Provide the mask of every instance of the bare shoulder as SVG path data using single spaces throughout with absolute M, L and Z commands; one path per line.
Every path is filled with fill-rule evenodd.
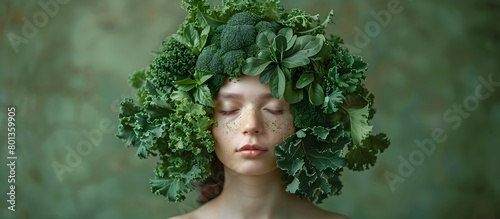
M 350 219 L 344 215 L 327 211 L 315 205 L 309 203 L 302 206 L 304 207 L 301 208 L 295 208 L 300 211 L 302 212 L 296 212 L 297 218 L 308 218 L 329 219 Z
M 335 213 L 330 212 L 326 212 L 328 213 L 325 213 L 324 217 L 320 217 L 323 219 L 349 219 L 349 218 L 343 215 Z
M 168 218 L 166 219 L 188 219 L 191 217 L 187 216 L 190 214 L 183 214 L 185 215 L 180 215 Z
M 175 216 L 167 219 L 194 219 L 196 218 L 193 213 L 192 211 L 191 213 L 189 213 L 181 215 Z
M 169 218 L 167 219 L 194 219 L 209 218 L 213 218 L 211 216 L 213 212 L 211 212 L 209 207 L 207 207 L 207 203 L 206 203 L 195 210 L 189 213 Z

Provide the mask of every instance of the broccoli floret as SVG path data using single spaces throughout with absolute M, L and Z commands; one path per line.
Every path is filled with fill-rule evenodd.
M 255 44 L 251 44 L 253 45 L 250 45 L 245 48 L 245 52 L 248 58 L 249 57 L 253 57 L 257 55 L 260 50 L 260 48 Z
M 239 77 L 241 74 L 241 66 L 243 66 L 247 57 L 255 56 L 259 50 L 255 42 L 257 34 L 256 23 L 263 29 L 273 29 L 277 23 L 273 24 L 269 22 L 260 22 L 259 18 L 247 12 L 242 12 L 233 15 L 226 24 L 221 25 L 214 29 L 208 40 L 208 45 L 201 52 L 196 63 L 196 69 L 210 72 L 214 74 L 208 82 L 209 90 L 214 91 L 212 95 L 217 95 L 219 89 L 224 83 L 227 76 L 232 77 Z
M 150 72 L 152 81 L 156 88 L 163 89 L 168 86 L 172 85 L 172 82 L 178 80 L 183 79 L 187 73 L 192 71 L 194 66 L 197 61 L 196 57 L 190 50 L 173 38 L 169 37 L 164 41 L 162 43 L 162 47 L 153 61 L 150 66 Z
M 294 116 L 294 124 L 296 127 L 301 129 L 304 128 L 317 126 L 321 124 L 325 124 L 322 126 L 327 126 L 328 119 L 326 115 L 322 111 L 322 109 L 318 106 L 314 106 L 309 103 L 309 98 L 303 98 L 300 102 L 290 105 L 291 112 Z
M 256 16 L 251 14 L 247 12 L 242 12 L 234 14 L 228 21 L 227 24 L 229 26 L 248 25 L 255 26 L 258 21 L 259 23 L 259 19 Z
M 266 21 L 259 21 L 255 26 L 257 30 L 258 33 L 262 32 L 267 30 L 273 32 L 277 32 L 280 28 L 279 24 L 274 21 L 270 22 Z
M 246 56 L 245 51 L 241 50 L 233 50 L 224 54 L 223 64 L 224 66 L 224 72 L 228 73 L 230 77 L 238 77 L 241 75 L 240 66 L 241 66 L 246 63 L 245 62 Z
M 221 52 L 220 51 L 217 47 L 216 45 L 212 45 L 205 47 L 200 54 L 196 63 L 196 67 L 198 70 L 211 72 L 214 73 L 222 73 L 223 71 L 222 61 L 220 59 Z
M 235 26 L 227 26 L 224 30 L 221 35 L 220 41 L 222 50 L 225 51 L 235 50 L 240 49 L 255 43 L 256 38 L 257 34 L 255 27 L 250 25 L 239 25 Z

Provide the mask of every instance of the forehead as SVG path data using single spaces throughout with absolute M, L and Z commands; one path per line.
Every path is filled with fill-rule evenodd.
M 222 93 L 239 93 L 243 94 L 248 93 L 270 93 L 269 86 L 265 84 L 260 83 L 259 78 L 259 76 L 247 76 L 245 75 L 238 78 L 231 78 L 227 79 L 225 84 L 221 87 L 219 91 L 219 95 Z

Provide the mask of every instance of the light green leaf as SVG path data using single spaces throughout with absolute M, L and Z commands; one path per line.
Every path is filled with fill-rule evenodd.
M 197 85 L 201 85 L 203 84 L 214 75 L 213 73 L 209 72 L 199 71 L 201 70 L 196 69 L 194 74 L 195 80 Z
M 306 135 L 306 133 L 302 130 L 300 130 L 296 132 L 297 137 L 300 138 L 304 138 Z
M 349 114 L 351 130 L 351 135 L 353 139 L 354 144 L 359 146 L 363 145 L 361 143 L 364 138 L 371 132 L 373 126 L 369 125 L 368 125 L 367 121 L 369 110 L 368 112 L 369 108 L 367 104 L 366 106 L 360 109 L 347 109 L 348 114 Z
M 173 34 L 172 37 L 180 43 L 187 47 L 188 48 L 190 48 L 191 50 L 192 46 L 191 43 L 186 39 L 182 36 L 178 34 Z
M 325 97 L 325 102 L 324 100 L 323 107 L 325 108 L 325 112 L 329 114 L 336 112 L 338 110 L 337 106 L 344 101 L 344 97 L 342 93 L 339 89 L 335 89 L 329 96 Z
M 324 99 L 324 93 L 323 89 L 319 83 L 313 82 L 309 87 L 308 91 L 309 95 L 309 98 L 310 102 L 314 105 L 319 105 L 323 103 Z
M 195 90 L 194 97 L 195 101 L 203 105 L 210 107 L 215 107 L 214 103 L 211 96 L 210 91 L 207 85 L 204 85 L 199 87 Z
M 174 81 L 175 86 L 180 90 L 183 91 L 188 91 L 192 89 L 196 86 L 196 81 L 190 78 L 186 78 L 178 81 Z
M 176 90 L 171 93 L 170 98 L 173 100 L 179 101 L 183 99 L 187 99 L 191 101 L 191 97 L 190 96 L 186 91 Z
M 298 179 L 299 178 L 294 178 L 294 179 L 291 183 L 287 185 L 286 190 L 288 192 L 293 194 L 294 193 L 298 190 L 300 182 Z
M 198 46 L 198 51 L 200 51 L 204 48 L 208 38 L 210 30 L 210 26 L 207 25 L 202 31 L 200 37 L 200 42 Z
M 184 31 L 184 38 L 187 39 L 191 46 L 191 50 L 192 49 L 198 48 L 198 47 L 200 44 L 199 34 L 194 25 L 190 23 Z

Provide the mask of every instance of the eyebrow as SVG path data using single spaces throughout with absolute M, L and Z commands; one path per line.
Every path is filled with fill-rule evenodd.
M 243 99 L 243 95 L 238 93 L 219 93 L 218 96 L 219 98 L 230 99 Z M 270 99 L 275 97 L 270 93 L 261 93 L 259 96 L 260 99 Z

